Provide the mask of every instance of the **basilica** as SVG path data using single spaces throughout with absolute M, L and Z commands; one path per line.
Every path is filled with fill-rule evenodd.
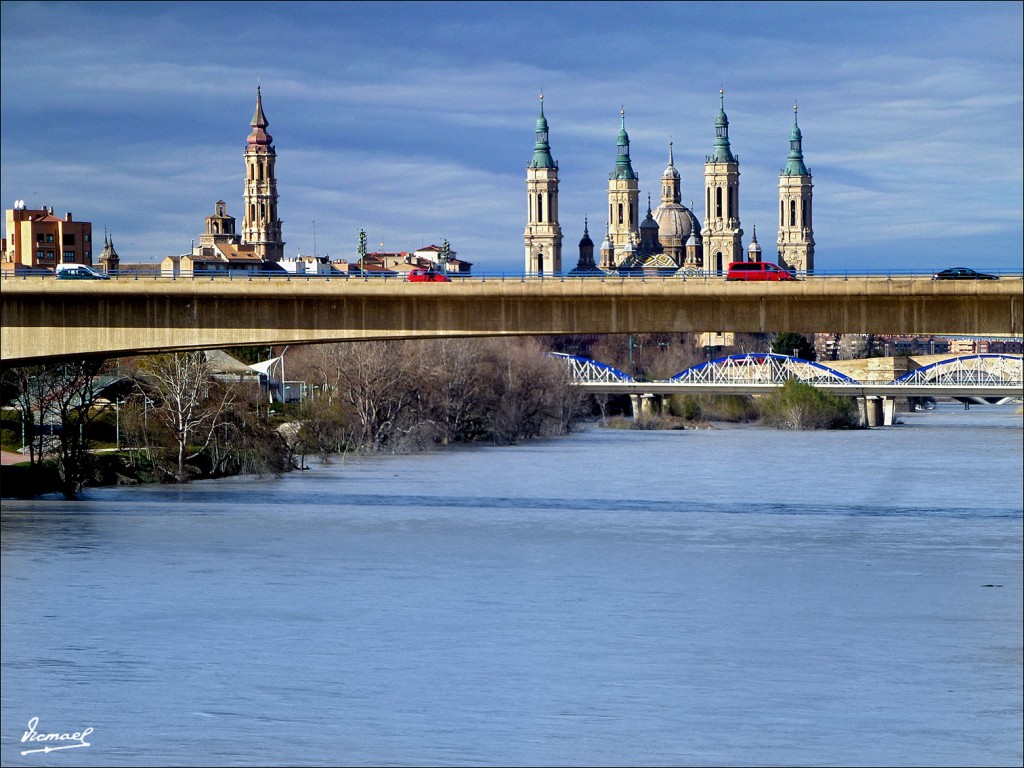
M 607 223 L 597 262 L 587 221 L 579 247 L 579 261 L 570 274 L 603 273 L 722 273 L 731 261 L 761 261 L 761 248 L 754 232 L 746 256 L 743 252 L 739 202 L 739 161 L 730 148 L 728 118 L 724 109 L 724 92 L 720 91 L 720 108 L 715 121 L 715 136 L 712 153 L 706 156 L 703 227 L 694 212 L 681 203 L 680 175 L 674 164 L 673 145 L 669 142 L 668 165 L 662 174 L 660 203 L 652 210 L 648 194 L 646 215 L 641 221 L 639 179 L 633 168 L 629 153 L 630 143 L 623 110 L 614 167 L 609 174 Z M 541 98 L 533 159 L 527 164 L 527 188 L 528 220 L 524 235 L 526 272 L 532 274 L 562 273 L 561 230 L 558 219 L 558 165 L 551 156 L 548 125 Z M 810 274 L 814 269 L 814 245 L 812 219 L 812 177 L 803 160 L 802 139 L 795 108 L 787 161 L 779 176 L 778 256 L 780 267 Z

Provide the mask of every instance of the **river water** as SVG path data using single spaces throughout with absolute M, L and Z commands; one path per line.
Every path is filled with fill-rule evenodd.
M 339 460 L 278 478 L 240 478 L 189 485 L 87 490 L 83 499 L 2 502 L 2 761 L 4 765 L 1022 765 L 1022 420 L 1012 407 L 946 407 L 905 416 L 897 427 L 851 432 L 784 432 L 754 427 L 658 432 L 598 430 L 512 447 L 480 447 L 423 455 Z M 34 717 L 36 734 L 93 731 L 77 741 L 21 741 Z M 23 754 L 50 745 L 70 749 Z

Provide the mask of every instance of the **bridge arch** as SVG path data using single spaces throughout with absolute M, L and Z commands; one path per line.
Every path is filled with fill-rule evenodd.
M 916 369 L 894 380 L 893 384 L 902 385 L 932 384 L 941 385 L 973 385 L 978 386 L 989 385 L 1024 384 L 1024 367 L 1021 356 L 989 353 L 954 357 L 929 364 Z
M 562 359 L 570 368 L 570 372 L 574 381 L 600 382 L 634 382 L 633 377 L 611 366 L 589 358 L 561 353 L 552 352 L 547 354 L 552 357 Z
M 816 362 L 774 353 L 746 353 L 727 356 L 693 366 L 670 377 L 669 381 L 681 383 L 781 383 L 794 378 L 807 384 L 858 384 L 859 382 L 845 374 Z

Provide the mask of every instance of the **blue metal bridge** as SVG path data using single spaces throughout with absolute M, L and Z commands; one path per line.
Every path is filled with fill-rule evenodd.
M 860 381 L 822 364 L 780 354 L 756 353 L 732 355 L 699 364 L 660 381 L 637 381 L 631 376 L 608 365 L 586 358 L 560 353 L 552 353 L 569 367 L 572 383 L 584 390 L 599 393 L 644 394 L 764 394 L 780 387 L 788 380 L 795 379 L 832 393 L 860 397 L 951 397 L 967 401 L 995 403 L 1024 397 L 1024 380 L 1021 355 L 981 354 L 953 357 L 918 368 L 889 382 Z

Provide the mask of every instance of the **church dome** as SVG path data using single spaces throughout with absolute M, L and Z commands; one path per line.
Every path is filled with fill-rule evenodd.
M 692 212 L 683 205 L 676 203 L 662 203 L 653 211 L 653 217 L 659 227 L 659 239 L 664 244 L 678 243 L 682 244 L 686 243 L 691 234 L 700 231 L 700 224 Z

